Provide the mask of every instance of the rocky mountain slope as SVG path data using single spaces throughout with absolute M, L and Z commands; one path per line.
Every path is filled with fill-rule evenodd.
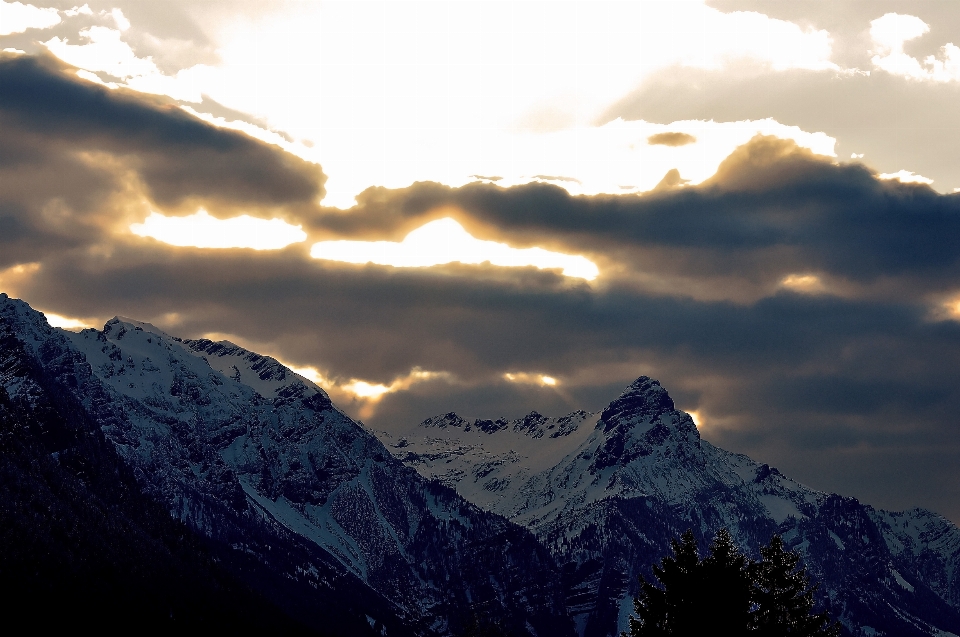
M 277 631 L 338 635 L 457 635 L 475 621 L 489 621 L 516 635 L 616 635 L 625 625 L 638 575 L 668 552 L 670 539 L 691 527 L 704 544 L 722 526 L 750 553 L 777 531 L 804 555 L 810 573 L 824 584 L 819 595 L 854 635 L 960 635 L 960 531 L 948 521 L 928 511 L 880 512 L 852 498 L 810 490 L 769 467 L 709 445 L 656 381 L 641 377 L 601 412 L 550 418 L 534 413 L 517 420 L 466 420 L 452 413 L 374 435 L 335 407 L 322 389 L 271 359 L 224 341 L 182 340 L 145 323 L 119 318 L 76 334 L 53 328 L 24 302 L 0 296 L 0 581 L 22 583 L 20 602 L 75 599 L 93 624 L 122 609 L 176 625 L 271 626 Z
M 669 540 L 691 527 L 705 545 L 719 527 L 727 527 L 744 549 L 753 553 L 777 531 L 791 547 L 801 550 L 811 575 L 823 583 L 821 599 L 853 634 L 940 635 L 960 633 L 960 530 L 944 518 L 920 509 L 895 513 L 876 510 L 852 498 L 814 491 L 747 457 L 719 449 L 702 439 L 689 415 L 677 409 L 659 382 L 642 376 L 600 413 L 576 412 L 560 418 L 548 418 L 534 412 L 519 420 L 466 420 L 453 413 L 431 418 L 414 428 L 380 433 L 393 453 L 424 476 L 440 480 L 477 505 L 500 514 L 534 532 L 564 570 L 568 609 L 581 635 L 612 635 L 625 628 L 638 575 L 669 551 Z
M 525 529 L 472 505 L 444 486 L 428 481 L 393 458 L 376 438 L 333 406 L 323 390 L 269 359 L 224 342 L 182 341 L 147 324 L 116 318 L 102 329 L 73 333 L 55 329 L 25 303 L 0 295 L 0 328 L 4 333 L 0 387 L 29 413 L 45 395 L 26 370 L 32 370 L 52 392 L 63 395 L 121 459 L 144 497 L 162 504 L 172 517 L 201 537 L 232 573 L 297 621 L 328 634 L 447 634 L 459 632 L 478 613 L 520 634 L 573 634 L 572 622 L 565 615 L 559 574 L 550 553 Z M 69 440 L 53 445 L 53 454 L 69 452 L 75 445 Z
M 14 399 L 0 385 L 0 587 L 4 592 L 0 604 L 6 616 L 28 622 L 42 618 L 44 626 L 75 631 L 78 626 L 95 625 L 110 632 L 130 629 L 130 625 L 147 625 L 170 630 L 193 625 L 217 626 L 227 630 L 277 630 L 290 634 L 310 633 L 224 568 L 216 555 L 158 502 L 142 493 L 131 471 L 82 407 L 29 357 L 0 322 L 0 377 L 18 384 Z

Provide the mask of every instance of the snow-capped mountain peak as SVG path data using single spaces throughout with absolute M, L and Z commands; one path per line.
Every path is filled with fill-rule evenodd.
M 886 513 L 862 505 L 855 500 L 813 490 L 744 455 L 727 452 L 702 439 L 691 417 L 678 409 L 660 382 L 645 376 L 637 379 L 597 415 L 576 411 L 576 425 L 568 436 L 546 436 L 542 433 L 564 420 L 533 413 L 524 419 L 469 422 L 453 413 L 426 420 L 418 431 L 408 431 L 392 452 L 425 476 L 444 481 L 469 500 L 532 530 L 569 570 L 571 582 L 569 610 L 581 635 L 614 635 L 626 628 L 640 562 L 651 563 L 669 551 L 669 540 L 689 527 L 705 541 L 720 527 L 729 529 L 740 546 L 752 551 L 778 531 L 789 545 L 802 553 L 816 578 L 829 582 L 830 594 L 847 625 L 858 630 L 863 617 L 890 616 L 864 625 L 873 630 L 882 624 L 905 630 L 902 618 L 911 616 L 918 635 L 945 634 L 918 619 L 923 604 L 960 608 L 960 530 L 928 512 Z M 930 581 L 928 597 L 922 597 L 910 574 L 935 562 L 938 576 Z M 898 596 L 898 611 L 892 611 L 886 600 Z
M 313 607 L 311 599 L 346 599 L 340 590 L 353 590 L 360 598 L 347 601 L 346 613 L 364 605 L 385 624 L 408 626 L 397 634 L 440 635 L 462 631 L 472 600 L 483 600 L 492 615 L 521 631 L 530 625 L 545 633 L 569 635 L 573 628 L 563 609 L 559 584 L 550 555 L 529 532 L 469 503 L 451 491 L 427 481 L 393 458 L 378 439 L 333 405 L 324 390 L 275 361 L 227 342 L 181 339 L 143 322 L 115 316 L 100 330 L 90 328 L 77 333 L 54 329 L 24 302 L 0 296 L 0 383 L 15 405 L 30 405 L 51 393 L 69 398 L 126 463 L 148 497 L 157 499 L 170 514 L 241 560 L 253 560 L 250 584 L 275 599 L 297 589 L 301 607 Z M 522 559 L 528 564 L 521 572 L 512 567 Z
M 183 340 L 145 323 L 117 316 L 100 329 L 74 333 L 55 329 L 25 303 L 0 294 L 0 393 L 29 420 L 32 411 L 66 409 L 64 422 L 80 423 L 114 448 L 146 494 L 233 559 L 239 555 L 252 587 L 280 598 L 296 588 L 306 608 L 321 600 L 363 604 L 371 629 L 381 620 L 410 629 L 389 634 L 445 635 L 462 633 L 472 612 L 482 606 L 516 633 L 609 637 L 626 628 L 638 577 L 670 550 L 670 541 L 689 527 L 703 544 L 720 528 L 727 528 L 744 551 L 753 552 L 775 532 L 803 556 L 809 572 L 821 585 L 820 597 L 854 634 L 929 636 L 960 633 L 960 529 L 943 518 L 927 511 L 881 512 L 850 498 L 809 489 L 767 465 L 712 446 L 656 380 L 641 376 L 602 410 L 552 417 L 533 411 L 520 418 L 468 419 L 451 412 L 374 435 L 331 404 L 325 391 L 271 359 L 226 341 Z M 57 439 L 59 450 L 76 438 Z
M 645 376 L 641 376 L 627 387 L 622 393 L 601 412 L 600 418 L 606 431 L 617 425 L 632 424 L 642 420 L 647 421 L 665 413 L 671 412 L 675 410 L 674 402 L 667 392 L 658 381 Z

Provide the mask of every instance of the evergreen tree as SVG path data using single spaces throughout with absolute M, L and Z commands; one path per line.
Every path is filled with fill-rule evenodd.
M 751 617 L 751 629 L 760 637 L 802 636 L 807 637 L 831 637 L 839 634 L 839 625 L 831 622 L 826 612 L 818 614 L 813 614 L 815 586 L 810 585 L 805 569 L 799 566 L 800 554 L 785 550 L 782 538 L 775 534 L 768 545 L 760 549 L 761 560 L 752 564 L 750 569 L 753 586 L 753 598 L 756 608 Z
M 657 582 L 650 582 L 640 575 L 640 590 L 634 601 L 635 616 L 630 617 L 630 637 L 656 637 L 698 635 L 730 635 L 755 634 L 759 637 L 834 637 L 839 634 L 839 625 L 830 621 L 827 613 L 813 614 L 815 588 L 810 585 L 805 569 L 799 567 L 800 554 L 785 550 L 782 539 L 775 535 L 767 546 L 761 548 L 761 560 L 753 561 L 741 554 L 726 529 L 721 529 L 710 544 L 708 556 L 701 560 L 692 531 L 686 531 L 679 540 L 672 540 L 672 553 L 652 568 Z
M 703 586 L 703 594 L 696 604 L 696 615 L 704 618 L 714 634 L 723 635 L 736 635 L 742 633 L 749 623 L 752 603 L 752 590 L 747 558 L 737 548 L 729 532 L 722 528 L 716 535 L 709 548 L 710 553 L 701 563 Z
M 660 564 L 653 567 L 654 574 L 660 586 L 647 581 L 641 574 L 640 579 L 640 592 L 633 602 L 637 618 L 630 617 L 631 634 L 636 637 L 658 637 L 672 635 L 679 617 L 683 615 L 685 608 L 698 596 L 696 581 L 700 559 L 695 538 L 689 529 L 681 537 L 679 541 L 675 539 L 671 541 L 673 556 L 664 557 Z
M 701 561 L 693 532 L 688 530 L 677 540 L 672 541 L 673 556 L 667 556 L 653 569 L 658 585 L 640 577 L 641 590 L 634 602 L 636 617 L 630 617 L 631 635 L 635 637 L 658 637 L 670 635 L 736 634 L 742 632 L 748 621 L 750 606 L 750 583 L 746 569 L 747 561 L 734 544 L 726 529 L 717 534 L 710 547 L 710 554 Z

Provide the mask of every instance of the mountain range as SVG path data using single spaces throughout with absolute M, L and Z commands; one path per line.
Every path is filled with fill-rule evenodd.
M 900 512 L 878 510 L 851 497 L 815 491 L 752 459 L 711 446 L 656 380 L 641 376 L 602 410 L 549 418 L 534 412 L 520 419 L 464 419 L 453 412 L 374 433 L 336 407 L 323 389 L 274 360 L 225 341 L 182 339 L 143 322 L 117 317 L 99 329 L 70 332 L 53 327 L 25 303 L 0 293 L 0 572 L 10 608 L 43 607 L 64 621 L 263 627 L 286 633 L 342 635 L 459 635 L 486 622 L 511 635 L 607 636 L 625 629 L 640 576 L 669 551 L 670 540 L 690 528 L 703 546 L 723 526 L 749 555 L 778 532 L 819 584 L 818 599 L 854 635 L 959 635 L 960 626 L 960 529 L 936 513 L 918 509 Z

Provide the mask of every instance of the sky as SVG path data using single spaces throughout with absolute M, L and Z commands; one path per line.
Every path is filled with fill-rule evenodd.
M 147 321 L 177 336 L 226 339 L 276 358 L 323 385 L 341 407 L 373 429 L 389 429 L 453 410 L 468 418 L 519 417 L 533 410 L 550 415 L 602 408 L 639 375 L 658 377 L 682 409 L 694 413 L 703 439 L 769 464 L 814 488 L 851 495 L 880 508 L 927 507 L 960 523 L 960 153 L 960 8 L 951 0 L 839 0 L 664 2 L 144 2 L 0 2 L 0 290 L 25 300 L 63 328 L 99 327 L 116 314 Z

